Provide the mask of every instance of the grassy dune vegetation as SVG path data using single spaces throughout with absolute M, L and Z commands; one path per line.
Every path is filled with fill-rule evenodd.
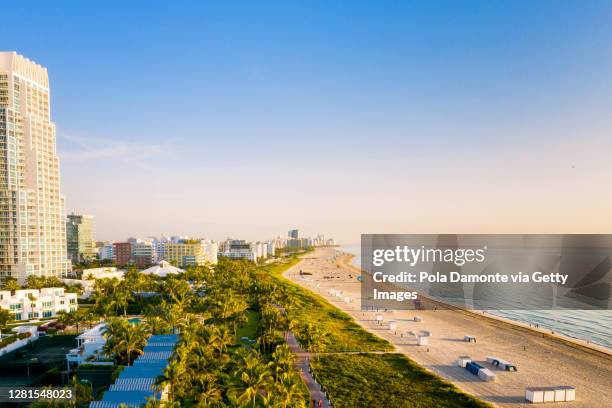
M 320 355 L 310 360 L 318 381 L 327 389 L 335 407 L 408 407 L 412 408 L 449 407 L 471 407 L 478 408 L 491 407 L 490 405 L 464 393 L 451 384 L 428 372 L 403 355 L 394 354 L 346 354 Z
M 322 329 L 326 338 L 324 352 L 361 351 L 390 351 L 394 348 L 389 342 L 370 333 L 357 324 L 352 317 L 338 309 L 322 297 L 291 282 L 282 276 L 282 272 L 300 261 L 294 257 L 289 264 L 278 264 L 268 268 L 277 283 L 292 301 L 291 307 L 291 317 L 301 327 L 312 325 Z M 308 342 L 303 333 L 296 329 L 295 334 L 299 341 L 303 343 Z
M 340 408 L 367 407 L 408 407 L 412 408 L 453 407 L 485 408 L 492 406 L 463 392 L 449 382 L 419 366 L 403 354 L 393 353 L 376 354 L 367 352 L 383 350 L 392 352 L 393 346 L 388 342 L 370 333 L 356 323 L 352 317 L 337 308 L 320 296 L 284 278 L 281 274 L 300 260 L 293 257 L 288 263 L 265 267 L 269 271 L 285 294 L 284 299 L 291 299 L 291 318 L 298 323 L 298 327 L 311 324 L 321 328 L 327 335 L 325 346 L 311 362 L 315 375 L 329 395 L 335 406 Z M 357 351 L 365 353 L 331 354 L 344 351 Z M 297 330 L 296 335 L 301 341 L 305 340 Z

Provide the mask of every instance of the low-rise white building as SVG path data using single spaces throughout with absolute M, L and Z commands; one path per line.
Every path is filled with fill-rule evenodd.
M 106 338 L 104 336 L 104 332 L 106 325 L 103 323 L 97 325 L 91 329 L 86 331 L 80 335 L 76 337 L 77 343 L 77 348 L 71 350 L 66 356 L 68 371 L 85 362 L 94 363 L 99 357 L 103 357 L 103 348 L 106 342 Z M 111 365 L 114 363 L 106 363 Z
M 174 275 L 179 274 L 185 272 L 184 270 L 179 268 L 172 265 L 166 261 L 160 261 L 158 264 L 151 267 L 140 272 L 146 275 L 153 275 L 157 277 L 165 277 L 169 275 Z
M 82 280 L 91 280 L 107 278 L 112 279 L 114 278 L 122 280 L 125 272 L 123 270 L 119 270 L 115 267 L 100 267 L 96 268 L 84 269 L 82 273 Z
M 81 279 L 75 279 L 65 278 L 60 280 L 66 285 L 71 286 L 80 285 L 83 291 L 81 297 L 81 298 L 86 299 L 90 297 L 94 290 L 96 279 L 116 279 L 123 280 L 125 272 L 123 270 L 119 270 L 115 267 L 100 267 L 96 268 L 84 269 L 82 273 Z
M 13 315 L 15 320 L 20 321 L 25 320 L 55 317 L 59 311 L 72 312 L 77 310 L 78 306 L 76 293 L 65 293 L 64 288 L 52 287 L 51 288 L 33 289 L 23 289 L 15 291 L 13 296 L 10 291 L 0 291 L 0 307 L 10 311 Z

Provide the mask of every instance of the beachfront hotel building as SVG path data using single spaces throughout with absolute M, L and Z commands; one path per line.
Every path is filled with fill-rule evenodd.
M 53 287 L 49 288 L 16 290 L 14 295 L 9 291 L 0 291 L 0 308 L 8 310 L 12 313 L 14 320 L 19 321 L 25 320 L 55 317 L 60 311 L 69 312 L 73 312 L 77 310 L 78 306 L 76 293 L 66 293 L 64 288 Z
M 182 267 L 203 265 L 207 263 L 216 263 L 217 255 L 217 243 L 205 243 L 199 240 L 184 240 L 180 242 L 168 242 L 164 244 L 164 259 L 172 264 Z
M 257 250 L 253 248 L 252 244 L 244 240 L 233 240 L 229 239 L 223 243 L 223 251 L 218 255 L 232 259 L 246 259 L 254 262 L 257 261 Z
M 51 120 L 49 80 L 46 68 L 14 52 L 0 52 L 0 279 L 13 276 L 23 283 L 29 275 L 63 277 L 70 270 L 70 263 L 67 259 L 64 202 L 60 189 L 59 161 L 56 150 L 56 127 Z
M 96 258 L 97 250 L 95 240 L 95 225 L 93 216 L 87 215 L 81 215 L 72 213 L 67 216 L 66 227 L 67 246 L 68 256 L 73 263 L 80 263 L 86 261 L 90 261 Z

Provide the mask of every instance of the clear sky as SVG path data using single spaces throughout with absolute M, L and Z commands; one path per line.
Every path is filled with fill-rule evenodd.
M 358 242 L 360 232 L 612 232 L 612 1 L 312 1 L 306 2 L 66 1 L 8 1 L 1 6 L 0 50 L 14 50 L 49 68 L 52 93 L 52 115 L 57 125 L 63 189 L 68 209 L 96 216 L 99 239 L 119 240 L 131 236 L 186 234 L 218 239 L 227 237 L 270 238 L 296 226 L 307 234 L 324 233 L 348 244 Z

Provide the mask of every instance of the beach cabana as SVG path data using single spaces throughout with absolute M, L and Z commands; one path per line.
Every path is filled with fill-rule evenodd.
M 464 337 L 464 341 L 468 342 L 472 342 L 476 343 L 476 337 L 474 336 L 469 335 L 465 335 Z
M 397 329 L 397 322 L 395 321 L 389 321 L 389 330 L 394 331 Z
M 471 357 L 467 356 L 460 356 L 457 361 L 457 366 L 465 368 L 466 366 L 466 364 L 472 362 Z
M 428 336 L 420 336 L 418 337 L 417 338 L 417 345 L 419 346 L 423 346 L 428 345 Z
M 557 402 L 575 401 L 575 387 L 569 386 L 554 386 L 552 387 L 534 387 L 526 388 L 525 397 L 526 400 L 532 403 Z
M 478 377 L 483 380 L 488 382 L 493 381 L 495 381 L 496 376 L 493 372 L 488 369 L 484 368 L 481 368 L 478 372 Z
M 559 399 L 559 401 L 574 401 L 575 399 L 575 387 L 569 386 L 558 386 L 560 387 L 556 387 L 555 401 L 557 401 L 557 396 L 558 394 L 560 398 L 561 396 L 560 392 L 563 392 L 563 400 Z
M 487 358 L 486 356 L 486 361 L 492 365 L 499 367 L 507 371 L 517 371 L 517 368 L 515 364 L 496 357 L 494 357 L 488 356 Z

